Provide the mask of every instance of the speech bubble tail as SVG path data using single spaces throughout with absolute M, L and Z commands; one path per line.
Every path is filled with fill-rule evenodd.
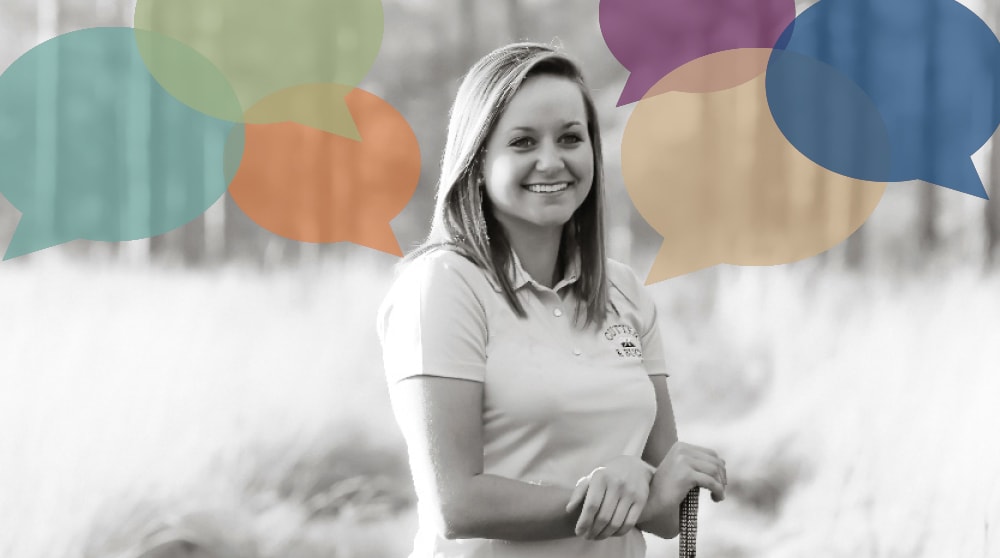
M 306 119 L 294 119 L 292 122 L 324 132 L 346 138 L 358 142 L 362 141 L 362 137 L 352 116 L 348 113 L 345 117 L 332 121 L 327 120 L 322 122 Z
M 328 121 L 332 124 L 327 127 L 325 131 L 350 139 L 360 142 L 362 139 L 356 120 L 350 106 L 349 98 L 355 90 L 353 88 L 343 91 L 342 97 L 339 102 L 331 104 L 331 117 Z
M 326 130 L 330 132 L 355 141 L 363 141 L 355 120 L 349 113 L 345 121 L 339 122 L 336 127 Z
M 627 79 L 622 92 L 617 102 L 616 107 L 621 107 L 641 100 L 649 88 L 649 84 L 641 84 L 635 73 L 631 73 Z
M 245 120 L 251 124 L 269 124 L 283 122 L 289 122 L 356 141 L 361 141 L 361 136 L 356 122 L 349 105 L 349 99 L 356 88 L 346 85 L 334 83 L 317 83 L 297 86 L 283 90 L 264 99 L 247 111 Z
M 30 222 L 25 214 L 21 219 L 4 254 L 3 261 L 7 261 L 17 257 L 36 252 L 68 241 L 72 239 L 53 239 L 57 235 L 51 234 L 40 234 L 39 227 Z
M 402 257 L 403 253 L 391 227 L 387 222 L 383 227 L 379 227 L 378 231 L 365 231 L 363 238 L 352 238 L 350 241 L 358 245 L 374 249 L 395 256 Z
M 990 200 L 983 182 L 971 158 L 962 158 L 941 171 L 937 172 L 933 178 L 924 178 L 927 182 L 986 200 Z
M 664 240 L 656 257 L 644 284 L 649 285 L 709 267 L 717 262 L 706 262 L 703 254 L 682 253 L 676 244 Z

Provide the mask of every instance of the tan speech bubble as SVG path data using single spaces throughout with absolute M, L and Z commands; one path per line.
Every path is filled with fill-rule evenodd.
M 886 184 L 853 179 L 832 172 L 809 160 L 787 141 L 773 121 L 767 104 L 764 74 L 735 87 L 709 93 L 687 93 L 676 90 L 700 90 L 710 77 L 736 65 L 766 64 L 771 49 L 740 49 L 716 53 L 697 59 L 662 79 L 651 91 L 670 91 L 644 97 L 632 112 L 624 132 L 621 151 L 622 171 L 627 191 L 640 214 L 665 238 L 645 283 L 649 284 L 722 263 L 745 265 L 773 265 L 791 262 L 818 254 L 838 244 L 858 229 L 875 209 L 885 190 Z M 685 78 L 699 80 L 699 85 L 684 84 Z

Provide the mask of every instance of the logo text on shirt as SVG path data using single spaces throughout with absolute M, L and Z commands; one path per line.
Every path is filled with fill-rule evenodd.
M 604 331 L 604 335 L 607 340 L 612 341 L 616 348 L 617 354 L 623 358 L 641 358 L 642 354 L 638 334 L 634 328 L 626 324 L 615 324 L 610 326 Z

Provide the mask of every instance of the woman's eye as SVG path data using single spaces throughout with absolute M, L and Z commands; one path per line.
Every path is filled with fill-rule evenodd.
M 568 143 L 579 143 L 583 141 L 583 139 L 580 135 L 576 134 L 567 134 L 563 139 Z
M 521 138 L 516 138 L 508 144 L 513 147 L 524 148 L 531 147 L 534 143 L 534 139 L 527 137 L 519 137 Z

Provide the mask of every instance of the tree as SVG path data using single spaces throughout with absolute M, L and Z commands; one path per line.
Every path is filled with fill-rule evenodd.
M 986 237 L 986 246 L 985 263 L 987 267 L 994 267 L 1000 260 L 1000 222 L 1000 196 L 1000 133 L 994 133 L 990 152 L 988 182 L 987 187 L 989 192 L 993 197 L 990 201 L 984 204 L 984 221 Z M 1000 2 L 994 0 L 991 4 L 991 13 L 994 29 L 1000 29 Z
M 509 36 L 513 41 L 525 40 L 525 31 L 523 23 L 522 11 L 522 7 L 519 0 L 504 0 L 502 3 L 506 11 L 506 17 L 508 25 Z
M 36 128 L 36 149 L 38 153 L 56 153 L 58 142 L 58 91 L 58 60 L 38 69 Z M 42 226 L 48 228 L 55 226 L 57 204 L 58 174 L 56 165 L 44 163 L 44 157 L 38 157 L 36 172 L 36 207 L 51 208 L 51 212 L 39 212 L 36 218 L 43 221 Z M 58 0 L 38 0 L 36 14 L 36 45 L 55 37 L 58 33 L 60 5 Z
M 992 197 L 990 201 L 984 204 L 984 221 L 986 236 L 986 247 L 985 262 L 988 267 L 994 267 L 1000 260 L 1000 199 L 1000 150 L 1000 132 L 993 136 L 990 152 L 988 182 L 987 187 Z
M 465 53 L 465 59 L 462 64 L 463 69 L 471 66 L 479 56 L 479 49 L 477 39 L 479 4 L 478 2 L 465 0 L 458 0 L 459 8 L 457 12 L 460 16 L 457 25 L 460 30 L 459 51 Z

